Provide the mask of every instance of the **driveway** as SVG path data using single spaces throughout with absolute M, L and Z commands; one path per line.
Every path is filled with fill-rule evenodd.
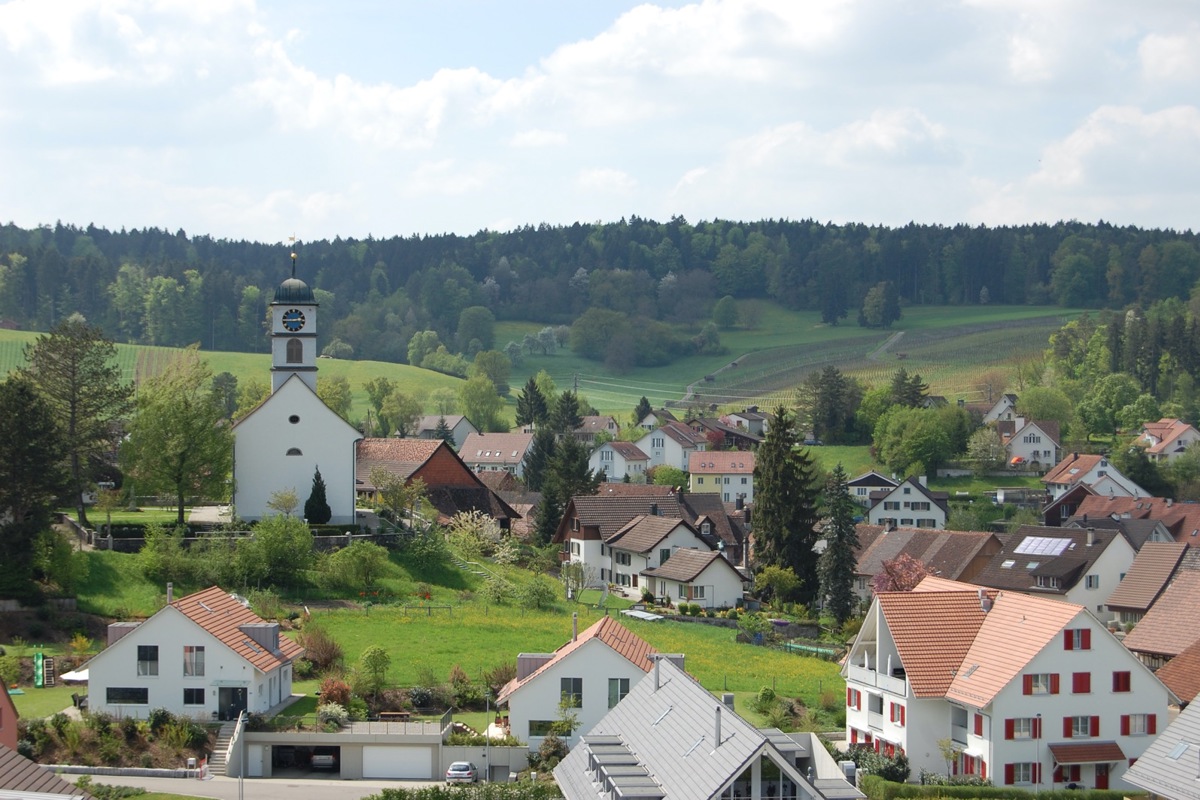
M 112 776 L 93 776 L 93 783 L 139 787 L 151 792 L 159 792 L 221 800 L 239 800 L 241 796 L 262 800 L 296 800 L 297 796 L 309 800 L 355 800 L 379 793 L 384 788 L 419 788 L 441 785 L 441 781 L 332 780 L 328 778 L 285 778 L 245 779 L 243 793 L 239 793 L 239 779 L 222 776 L 203 781 L 191 779 L 151 778 Z

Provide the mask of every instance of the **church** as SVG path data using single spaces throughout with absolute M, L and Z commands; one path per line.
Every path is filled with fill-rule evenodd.
M 275 492 L 293 490 L 302 505 L 310 497 L 315 472 L 319 469 L 326 486 L 327 501 L 332 511 L 331 524 L 355 523 L 355 491 L 356 445 L 363 435 L 324 404 L 317 394 L 317 303 L 311 288 L 295 276 L 295 254 L 292 255 L 292 275 L 277 288 L 270 306 L 272 367 L 271 395 L 234 425 L 233 513 L 236 518 L 254 522 L 274 513 L 267 504 Z

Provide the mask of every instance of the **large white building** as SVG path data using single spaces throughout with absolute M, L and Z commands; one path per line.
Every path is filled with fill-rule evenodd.
M 320 469 L 332 515 L 331 524 L 355 522 L 355 444 L 363 435 L 324 404 L 316 394 L 317 368 L 316 332 L 317 303 L 311 289 L 294 275 L 277 287 L 271 307 L 272 393 L 265 401 L 235 424 L 233 510 L 236 517 L 250 521 L 259 520 L 271 513 L 267 503 L 275 492 L 292 490 L 302 503 L 310 496 L 316 471 Z
M 937 578 L 926 578 L 914 591 L 877 594 L 842 670 L 847 682 L 847 739 L 852 743 L 865 743 L 886 754 L 906 753 L 913 770 L 944 773 L 948 765 L 937 742 L 949 741 L 955 752 L 950 771 L 991 779 L 995 784 L 1037 789 L 1078 787 L 1128 789 L 1124 774 L 1166 724 L 1169 704 L 1179 700 L 1083 606 L 1011 592 L 991 590 Z

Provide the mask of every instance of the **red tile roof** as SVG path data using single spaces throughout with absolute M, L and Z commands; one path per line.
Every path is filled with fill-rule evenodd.
M 533 433 L 478 433 L 472 432 L 467 435 L 459 452 L 460 457 L 468 464 L 487 464 L 491 465 L 510 464 L 518 464 L 523 460 L 533 441 Z
M 1049 745 L 1049 749 L 1056 763 L 1062 765 L 1125 762 L 1125 755 L 1117 743 L 1112 741 L 1092 741 L 1080 743 L 1053 743 Z
M 876 596 L 894 641 L 913 693 L 918 697 L 939 697 L 945 695 L 958 666 L 971 646 L 984 617 L 975 589 L 967 588 L 948 591 L 939 590 L 883 593 Z
M 690 474 L 752 474 L 755 466 L 755 457 L 753 453 L 740 451 L 705 451 L 689 453 L 688 466 Z
M 1091 496 L 1084 499 L 1079 505 L 1072 518 L 1078 522 L 1083 516 L 1140 519 L 1151 519 L 1161 521 L 1177 542 L 1185 543 L 1192 547 L 1200 547 L 1200 503 L 1188 502 L 1176 502 L 1170 498 L 1146 497 L 1139 498 L 1121 497 Z
M 439 439 L 375 438 L 363 438 L 356 443 L 356 476 L 361 486 L 370 486 L 369 476 L 372 468 L 381 467 L 406 480 L 427 461 L 440 446 L 449 446 Z
M 594 639 L 601 642 L 645 672 L 649 672 L 653 665 L 650 656 L 659 652 L 639 637 L 632 633 L 613 618 L 605 616 L 582 632 L 573 640 L 568 642 L 556 650 L 553 657 L 523 679 L 514 679 L 502 688 L 497 699 L 497 703 L 503 703 L 516 691 L 527 684 L 575 651 Z
M 1111 609 L 1116 608 L 1143 611 L 1148 610 L 1164 589 L 1187 550 L 1187 545 L 1179 543 L 1146 542 L 1136 555 L 1128 571 L 1105 604 Z
M 268 672 L 303 655 L 305 648 L 285 636 L 278 636 L 277 650 L 269 650 L 254 640 L 245 630 L 245 626 L 261 626 L 269 624 L 232 597 L 229 593 L 217 586 L 186 596 L 173 602 L 172 606 L 261 671 Z
M 1124 643 L 1127 648 L 1136 652 L 1175 656 L 1200 639 L 1200 626 L 1196 626 L 1196 609 L 1200 602 L 1200 571 L 1181 571 L 1130 633 L 1125 638 Z
M 1185 649 L 1156 671 L 1155 675 L 1178 697 L 1182 699 L 1195 698 L 1200 694 L 1200 641 L 1196 641 Z

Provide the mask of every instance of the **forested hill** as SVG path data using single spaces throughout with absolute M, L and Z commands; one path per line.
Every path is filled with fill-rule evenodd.
M 681 217 L 662 223 L 636 218 L 616 223 L 527 227 L 503 233 L 303 242 L 298 248 L 298 275 L 316 289 L 321 308 L 322 347 L 336 337 L 352 347 L 355 358 L 404 362 L 413 333 L 433 329 L 452 351 L 470 349 L 456 338 L 463 309 L 484 306 L 498 319 L 519 319 L 544 324 L 569 324 L 590 307 L 620 312 L 636 321 L 653 320 L 699 329 L 721 297 L 774 299 L 788 308 L 820 310 L 825 320 L 854 324 L 868 290 L 888 281 L 904 304 L 1057 304 L 1078 308 L 1117 308 L 1188 295 L 1200 274 L 1196 234 L 1074 223 L 993 228 L 910 225 L 898 229 L 798 221 L 689 223 Z M 289 274 L 288 247 L 147 229 L 117 232 L 61 224 L 26 230 L 11 225 L 0 227 L 0 315 L 6 323 L 41 331 L 77 310 L 118 341 L 174 346 L 195 342 L 221 350 L 261 351 L 266 348 L 263 320 L 275 286 Z

